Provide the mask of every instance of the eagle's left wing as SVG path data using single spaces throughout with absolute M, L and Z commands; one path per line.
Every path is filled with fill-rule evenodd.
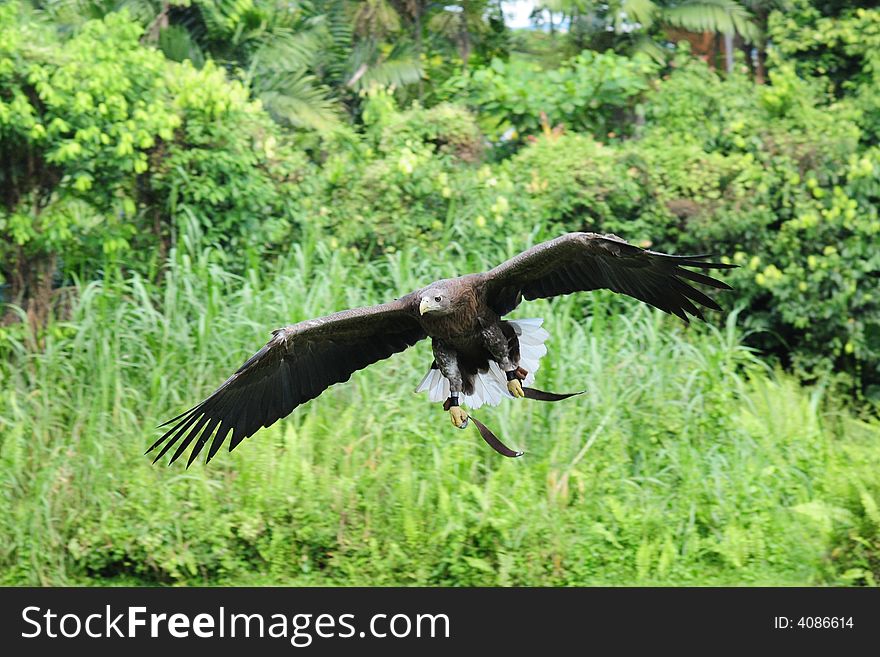
M 165 423 L 174 425 L 146 451 L 162 446 L 154 462 L 180 442 L 168 465 L 179 458 L 190 444 L 195 440 L 187 465 L 192 463 L 216 430 L 205 461 L 210 461 L 231 431 L 230 451 L 262 427 L 268 427 L 335 383 L 347 381 L 354 372 L 403 350 L 427 336 L 419 322 L 415 295 L 411 294 L 398 300 L 376 306 L 352 309 L 278 329 L 268 343 L 248 360 L 209 397 L 193 408 Z
M 727 269 L 736 265 L 704 261 L 706 255 L 682 256 L 670 255 L 639 248 L 614 235 L 601 235 L 593 233 L 569 233 L 558 238 L 536 245 L 483 274 L 478 284 L 483 286 L 489 306 L 500 315 L 508 313 L 524 299 L 546 298 L 582 291 L 607 289 L 633 297 L 688 321 L 687 313 L 703 319 L 703 313 L 694 303 L 716 310 L 721 309 L 715 301 L 685 281 L 692 281 L 720 289 L 732 289 L 727 284 L 687 268 L 706 269 Z

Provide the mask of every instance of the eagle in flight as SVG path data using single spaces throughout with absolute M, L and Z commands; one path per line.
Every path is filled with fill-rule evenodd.
M 415 392 L 427 391 L 432 401 L 443 401 L 454 426 L 464 429 L 470 416 L 459 404 L 475 409 L 486 403 L 495 405 L 505 398 L 523 398 L 555 401 L 571 396 L 544 392 L 527 387 L 534 379 L 539 360 L 547 351 L 543 343 L 549 335 L 538 319 L 510 320 L 502 319 L 523 301 L 601 289 L 628 295 L 688 321 L 688 314 L 704 319 L 698 304 L 718 311 L 721 307 L 689 281 L 720 289 L 732 289 L 727 284 L 691 269 L 727 269 L 736 265 L 705 261 L 708 255 L 676 256 L 639 248 L 614 235 L 576 232 L 536 245 L 487 272 L 440 280 L 389 303 L 347 310 L 274 330 L 270 340 L 204 401 L 161 426 L 172 425 L 146 452 L 160 448 L 154 463 L 177 445 L 169 464 L 178 459 L 191 444 L 188 467 L 210 441 L 206 462 L 213 458 L 231 432 L 229 451 L 261 428 L 268 427 L 336 383 L 347 381 L 353 373 L 431 337 L 434 362 Z M 503 445 L 474 418 L 475 423 L 488 443 L 505 456 L 520 456 Z

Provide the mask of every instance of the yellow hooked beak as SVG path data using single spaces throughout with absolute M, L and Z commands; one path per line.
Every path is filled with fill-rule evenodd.
M 420 302 L 419 311 L 420 311 L 420 315 L 424 315 L 430 308 L 430 303 L 427 297 L 423 297 Z

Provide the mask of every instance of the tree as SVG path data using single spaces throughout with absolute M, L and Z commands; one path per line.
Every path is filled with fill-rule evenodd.
M 148 24 L 146 40 L 155 44 L 172 60 L 181 61 L 188 59 L 200 66 L 207 56 L 224 66 L 231 77 L 238 78 L 248 86 L 253 96 L 261 99 L 274 118 L 281 123 L 323 131 L 333 130 L 340 125 L 340 107 L 331 89 L 314 74 L 316 55 L 326 44 L 328 36 L 322 16 L 314 14 L 308 3 L 271 0 L 195 0 L 186 3 L 146 0 L 157 11 Z
M 352 110 L 358 104 L 358 92 L 373 84 L 405 86 L 419 81 L 422 73 L 421 62 L 397 37 L 393 7 L 383 0 L 362 3 L 343 0 L 88 0 L 30 0 L 68 31 L 88 18 L 100 18 L 114 12 L 125 11 L 145 27 L 143 42 L 154 45 L 173 61 L 189 60 L 199 67 L 209 58 L 222 65 L 230 76 L 243 82 L 254 97 L 260 99 L 278 123 L 326 132 L 341 128 L 346 110 Z M 393 36 L 394 44 L 381 40 Z
M 669 28 L 681 28 L 694 32 L 706 32 L 716 34 L 737 34 L 747 39 L 754 39 L 758 33 L 748 9 L 733 0 L 610 0 L 606 2 L 591 0 L 547 0 L 540 5 L 552 12 L 560 13 L 570 24 L 570 32 L 578 50 L 595 44 L 604 49 L 603 45 L 620 50 L 643 49 L 659 59 L 662 55 L 661 43 L 665 40 L 665 30 Z
M 120 12 L 82 24 L 71 38 L 60 39 L 53 27 L 39 22 L 17 2 L 0 6 L 0 283 L 5 285 L 3 300 L 24 309 L 29 325 L 38 330 L 47 323 L 53 285 L 74 273 L 95 278 L 100 268 L 106 277 L 123 268 L 154 274 L 161 270 L 172 239 L 184 230 L 197 238 L 194 246 L 216 244 L 227 248 L 218 253 L 233 270 L 290 236 L 305 157 L 292 149 L 282 133 L 241 83 L 230 80 L 211 60 L 201 68 L 169 61 L 159 50 L 142 45 L 143 28 Z M 18 314 L 9 306 L 2 321 L 12 323 Z
M 482 51 L 484 60 L 489 61 L 494 56 L 506 54 L 507 46 L 505 36 L 503 12 L 499 2 L 495 0 L 479 0 L 467 2 L 462 2 L 445 4 L 442 9 L 434 14 L 428 24 L 430 32 L 434 37 L 439 37 L 453 46 L 465 69 L 467 70 L 471 56 L 475 50 Z
M 138 212 L 131 192 L 133 180 L 149 168 L 149 152 L 160 140 L 170 141 L 181 119 L 161 97 L 165 60 L 159 52 L 138 45 L 139 27 L 119 17 L 106 23 L 87 23 L 79 35 L 62 43 L 49 26 L 36 21 L 16 2 L 0 7 L 0 181 L 4 190 L 0 214 L 0 274 L 7 286 L 6 300 L 24 308 L 31 326 L 43 327 L 50 311 L 50 297 L 60 254 L 73 261 L 89 250 L 111 257 L 123 251 L 136 230 L 132 220 Z M 7 309 L 5 323 L 15 319 L 11 309 Z
M 422 62 L 406 38 L 402 38 L 400 21 L 393 6 L 383 0 L 367 3 L 353 3 L 340 0 L 327 0 L 315 4 L 315 10 L 322 12 L 329 38 L 318 53 L 315 65 L 322 79 L 333 88 L 353 114 L 359 105 L 359 93 L 374 85 L 399 88 L 418 83 L 422 81 Z
M 771 12 L 781 8 L 785 4 L 785 0 L 744 0 L 743 4 L 753 13 L 756 32 L 751 41 L 754 45 L 756 51 L 755 55 L 754 68 L 755 81 L 759 84 L 763 84 L 766 80 L 767 74 L 766 68 L 767 50 L 767 36 L 769 25 L 769 17 Z

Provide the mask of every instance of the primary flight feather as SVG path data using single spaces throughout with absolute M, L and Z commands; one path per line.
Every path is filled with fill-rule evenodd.
M 427 391 L 433 401 L 443 401 L 454 425 L 462 428 L 469 420 L 459 401 L 475 408 L 484 403 L 496 404 L 505 398 L 526 396 L 551 401 L 567 397 L 522 387 L 532 381 L 548 335 L 537 320 L 506 320 L 502 318 L 524 301 L 604 288 L 635 298 L 688 321 L 688 314 L 703 319 L 699 305 L 720 311 L 718 304 L 689 283 L 693 282 L 719 289 L 731 289 L 727 284 L 691 269 L 726 269 L 733 265 L 705 261 L 706 255 L 675 256 L 639 248 L 614 235 L 570 233 L 530 248 L 487 272 L 438 281 L 392 302 L 342 311 L 275 330 L 270 340 L 204 401 L 164 424 L 172 425 L 147 451 L 158 450 L 154 463 L 174 448 L 169 464 L 181 457 L 190 445 L 189 466 L 208 445 L 206 462 L 212 459 L 229 435 L 229 451 L 261 428 L 269 426 L 336 383 L 347 381 L 352 373 L 431 337 L 434 362 L 417 391 Z M 477 423 L 486 440 L 494 445 L 495 438 Z

